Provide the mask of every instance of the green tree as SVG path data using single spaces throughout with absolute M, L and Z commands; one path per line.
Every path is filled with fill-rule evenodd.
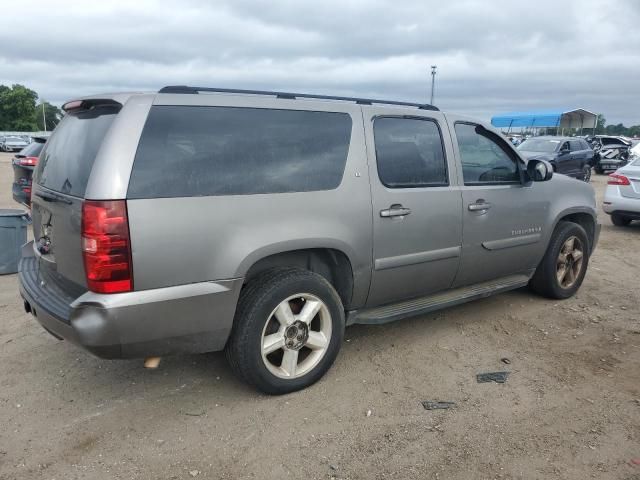
M 37 105 L 34 114 L 34 119 L 37 126 L 37 130 L 43 130 L 52 131 L 59 122 L 62 117 L 63 113 L 61 109 L 45 101 L 43 101 Z M 46 117 L 46 127 L 45 129 L 44 121 Z
M 36 92 L 22 85 L 14 84 L 11 88 L 5 87 L 0 89 L 0 129 L 4 130 L 31 131 L 36 129 L 35 117 L 36 101 L 38 96 Z

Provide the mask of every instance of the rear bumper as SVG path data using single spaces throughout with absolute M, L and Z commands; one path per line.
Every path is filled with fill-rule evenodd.
M 242 283 L 241 279 L 198 283 L 134 292 L 107 295 L 87 292 L 75 299 L 66 298 L 62 295 L 51 295 L 56 290 L 40 282 L 37 270 L 37 259 L 33 254 L 32 242 L 23 246 L 23 255 L 19 267 L 19 278 L 20 292 L 25 302 L 25 309 L 33 314 L 40 324 L 55 337 L 68 340 L 103 358 L 132 358 L 180 353 L 197 353 L 220 350 L 224 347 L 231 330 L 236 305 Z
M 631 217 L 636 216 L 640 216 L 640 199 L 637 198 L 625 197 L 619 192 L 619 187 L 611 185 L 607 187 L 603 201 L 603 209 L 605 213 L 610 214 L 625 212 L 625 215 Z

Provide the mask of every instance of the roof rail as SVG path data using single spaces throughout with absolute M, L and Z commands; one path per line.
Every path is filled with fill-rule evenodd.
M 158 91 L 158 93 L 189 94 L 196 94 L 204 92 L 258 95 L 273 96 L 283 99 L 289 99 L 304 98 L 324 100 L 333 100 L 353 102 L 364 105 L 381 104 L 416 107 L 425 110 L 439 111 L 438 107 L 428 104 L 423 104 L 407 102 L 348 97 L 294 93 L 272 91 L 250 90 L 219 88 L 182 86 L 165 86 Z

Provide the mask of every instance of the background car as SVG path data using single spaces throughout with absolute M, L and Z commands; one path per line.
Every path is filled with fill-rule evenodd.
M 592 138 L 591 145 L 594 151 L 594 168 L 597 174 L 601 174 L 611 170 L 615 170 L 622 167 L 628 163 L 631 146 L 630 142 L 620 137 L 603 135 L 598 135 Z
M 608 185 L 605 194 L 603 204 L 603 210 L 610 215 L 613 223 L 618 226 L 627 226 L 634 220 L 640 220 L 640 158 L 638 158 L 609 176 Z
M 29 142 L 20 137 L 16 136 L 6 136 L 0 145 L 0 149 L 5 152 L 10 152 L 19 151 L 23 149 L 29 145 Z
M 31 200 L 32 177 L 33 171 L 38 162 L 39 156 L 46 142 L 46 138 L 34 137 L 32 143 L 15 155 L 12 161 L 12 165 L 14 172 L 14 180 L 12 188 L 13 199 L 17 202 L 25 205 L 29 207 Z
M 517 148 L 520 153 L 527 159 L 545 160 L 551 163 L 555 172 L 563 174 L 588 182 L 591 176 L 591 170 L 594 160 L 594 152 L 585 139 L 574 137 L 541 136 L 528 139 L 521 143 Z

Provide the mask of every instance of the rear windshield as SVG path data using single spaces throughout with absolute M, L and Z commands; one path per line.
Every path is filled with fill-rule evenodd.
M 34 157 L 38 157 L 40 154 L 45 144 L 44 142 L 34 141 L 22 150 L 17 156 Z
M 38 184 L 51 190 L 79 197 L 84 197 L 89 176 L 99 148 L 118 111 L 117 107 L 109 106 L 98 106 L 85 111 L 67 114 L 56 128 L 55 132 L 49 140 L 35 172 L 35 180 Z
M 336 189 L 341 182 L 348 153 L 351 131 L 351 117 L 344 113 L 224 107 L 179 106 L 153 106 L 143 131 L 133 167 L 128 192 L 130 198 L 212 196 L 315 191 Z

